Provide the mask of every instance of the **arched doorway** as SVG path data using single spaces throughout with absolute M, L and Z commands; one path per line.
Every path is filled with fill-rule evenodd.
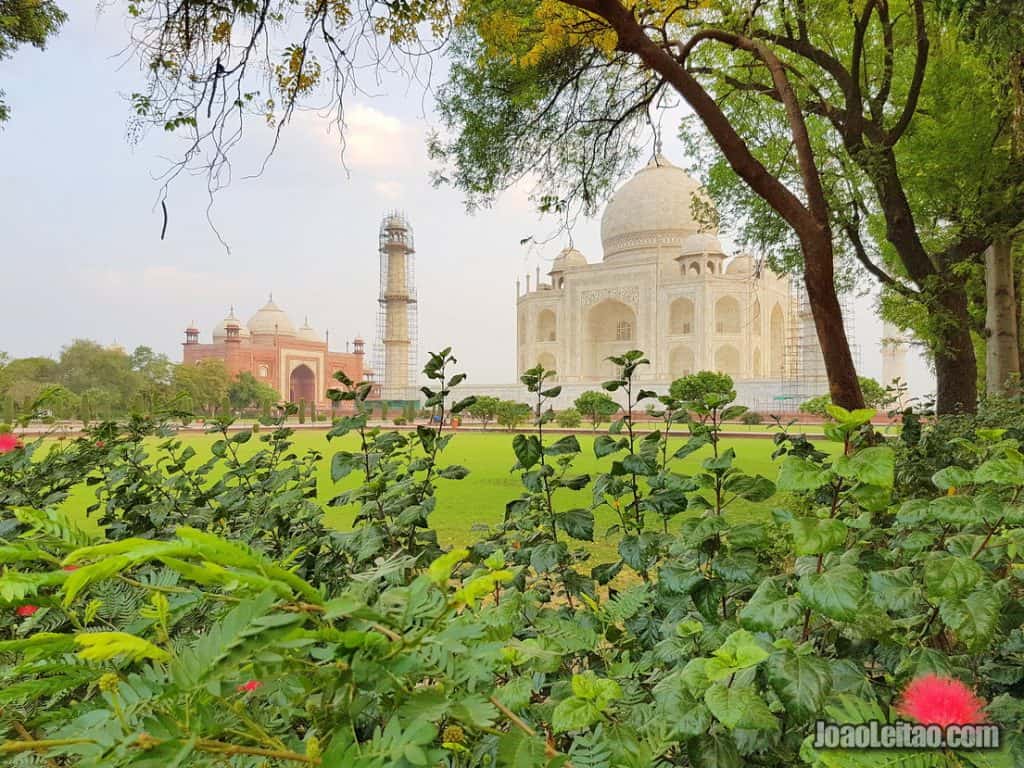
M 537 319 L 537 332 L 536 341 L 541 342 L 547 342 L 556 341 L 557 335 L 557 325 L 555 313 L 549 309 L 545 309 L 540 312 Z
M 728 345 L 723 345 L 716 350 L 715 359 L 715 367 L 717 372 L 727 374 L 735 380 L 741 376 L 741 363 L 739 351 L 734 346 Z
M 762 376 L 762 358 L 760 348 L 755 347 L 753 352 L 752 365 L 752 377 L 758 378 Z
M 769 326 L 770 346 L 769 350 L 770 360 L 770 369 L 767 374 L 772 377 L 784 377 L 785 373 L 784 367 L 785 343 L 785 323 L 783 310 L 779 304 L 775 304 L 770 315 Z
M 740 333 L 741 327 L 741 312 L 740 305 L 737 299 L 729 295 L 718 300 L 715 305 L 715 332 L 718 334 L 736 334 Z
M 671 303 L 670 308 L 669 333 L 675 335 L 687 335 L 693 332 L 695 313 L 694 304 L 689 298 L 678 298 Z
M 694 373 L 695 361 L 693 350 L 688 347 L 680 346 L 672 349 L 670 356 L 670 376 L 675 379 L 690 375 Z
M 606 360 L 608 356 L 619 355 L 637 346 L 636 336 L 637 322 L 636 314 L 628 305 L 613 299 L 607 299 L 593 306 L 587 315 L 586 338 L 584 360 L 587 376 L 609 378 L 618 374 L 615 365 Z
M 316 378 L 313 370 L 304 364 L 300 364 L 291 372 L 289 383 L 289 401 L 297 403 L 304 400 L 308 403 L 316 402 Z

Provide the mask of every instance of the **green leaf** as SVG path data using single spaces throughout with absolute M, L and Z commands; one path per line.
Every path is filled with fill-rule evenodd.
M 969 470 L 955 466 L 951 466 L 940 470 L 932 475 L 932 483 L 939 489 L 944 491 L 950 488 L 958 488 L 969 485 L 973 483 L 973 475 Z
M 557 455 L 572 454 L 579 453 L 581 448 L 575 435 L 568 435 L 561 438 L 551 445 L 546 448 L 546 454 L 552 456 Z
M 990 459 L 979 466 L 974 473 L 974 482 L 979 483 L 989 483 L 1018 486 L 1024 485 L 1024 457 L 1019 451 L 1007 452 L 1004 457 Z
M 794 539 L 795 553 L 799 556 L 825 554 L 840 548 L 844 545 L 848 534 L 848 529 L 841 521 L 833 519 L 805 518 L 795 518 L 790 521 L 790 528 Z
M 851 456 L 838 456 L 833 465 L 833 470 L 840 476 L 860 482 L 887 488 L 891 488 L 893 484 L 895 461 L 895 454 L 891 448 L 883 446 L 876 446 L 862 449 Z
M 433 561 L 428 568 L 428 574 L 431 580 L 436 584 L 443 587 L 449 580 L 456 565 L 465 559 L 469 556 L 469 550 L 465 549 L 456 549 L 442 555 Z
M 626 445 L 625 439 L 618 440 L 608 435 L 600 435 L 594 441 L 594 453 L 597 458 L 601 458 L 612 454 L 624 449 Z
M 528 469 L 533 466 L 539 461 L 542 454 L 540 442 L 536 435 L 531 435 L 517 434 L 513 439 L 513 449 L 521 468 Z
M 753 687 L 736 685 L 730 686 L 716 684 L 709 687 L 704 695 L 704 701 L 713 716 L 731 730 L 738 728 L 757 730 L 774 730 L 779 724 L 765 702 L 758 694 Z
M 943 600 L 939 602 L 940 616 L 946 625 L 956 633 L 958 639 L 971 651 L 977 652 L 989 649 L 999 621 L 1004 602 L 1004 596 L 1001 589 L 986 586 L 975 590 L 966 596 Z
M 815 490 L 829 482 L 830 474 L 827 470 L 823 470 L 809 460 L 799 457 L 787 456 L 782 463 L 776 487 L 781 491 L 794 492 Z
M 594 702 L 602 712 L 612 701 L 622 698 L 622 691 L 617 682 L 613 680 L 599 677 L 592 670 L 571 677 L 571 687 L 575 697 Z
M 557 705 L 552 715 L 552 727 L 555 733 L 584 730 L 601 718 L 601 710 L 595 702 L 573 696 L 564 700 Z
M 762 581 L 748 602 L 739 613 L 739 621 L 742 626 L 750 630 L 776 632 L 797 622 L 801 615 L 799 600 L 794 596 L 787 595 L 784 586 L 786 577 L 774 577 Z
M 124 632 L 89 632 L 75 634 L 75 643 L 80 649 L 76 654 L 85 661 L 106 661 L 119 657 L 126 657 L 134 661 L 149 659 L 156 661 L 167 661 L 170 657 L 167 652 L 144 639 Z
M 697 739 L 690 739 L 688 750 L 689 758 L 694 768 L 744 768 L 745 762 L 741 759 L 733 736 L 727 732 L 706 734 Z
M 536 768 L 547 765 L 546 746 L 544 737 L 535 735 L 529 735 L 519 730 L 513 730 L 498 738 L 497 761 L 498 768 Z
M 740 629 L 730 634 L 726 640 L 712 655 L 705 664 L 704 671 L 710 681 L 717 681 L 730 677 L 740 671 L 757 665 L 769 657 L 769 652 L 762 648 L 751 633 L 746 630 Z
M 595 522 L 593 512 L 587 509 L 577 508 L 558 514 L 556 519 L 559 526 L 565 530 L 567 534 L 575 539 L 587 541 L 593 541 L 594 527 Z
M 944 553 L 935 553 L 925 562 L 924 573 L 924 581 L 927 595 L 930 600 L 935 601 L 945 598 L 958 597 L 965 595 L 973 590 L 984 576 L 984 570 L 974 559 L 963 556 L 955 556 Z
M 830 666 L 827 660 L 808 654 L 799 654 L 790 651 L 773 654 L 766 666 L 769 683 L 784 703 L 789 713 L 800 719 L 807 719 L 821 712 L 832 686 L 832 675 Z
M 855 566 L 843 564 L 822 573 L 810 574 L 801 577 L 799 584 L 799 591 L 804 601 L 814 610 L 830 618 L 843 621 L 850 621 L 856 617 L 860 601 L 863 595 L 864 576 Z

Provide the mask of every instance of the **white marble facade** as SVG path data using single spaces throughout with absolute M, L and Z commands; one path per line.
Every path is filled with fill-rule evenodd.
M 702 226 L 695 211 L 710 205 L 694 178 L 659 156 L 622 186 L 607 205 L 601 221 L 603 260 L 592 264 L 578 250 L 566 249 L 554 260 L 545 283 L 529 286 L 517 299 L 517 365 L 520 373 L 538 363 L 558 372 L 557 381 L 566 385 L 587 385 L 605 380 L 615 372 L 607 357 L 631 349 L 643 349 L 652 363 L 639 374 L 644 385 L 664 384 L 698 370 L 720 370 L 768 396 L 789 373 L 785 346 L 792 308 L 789 280 L 757 265 L 750 255 L 727 256 L 712 227 Z

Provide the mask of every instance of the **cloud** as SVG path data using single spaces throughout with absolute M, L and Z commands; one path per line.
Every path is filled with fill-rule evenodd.
M 427 165 L 426 149 L 423 130 L 415 124 L 360 103 L 346 105 L 344 116 L 344 143 L 339 140 L 338 127 L 329 117 L 317 112 L 300 112 L 293 118 L 293 122 L 314 139 L 335 158 L 340 153 L 348 169 L 367 171 L 396 171 L 421 173 Z

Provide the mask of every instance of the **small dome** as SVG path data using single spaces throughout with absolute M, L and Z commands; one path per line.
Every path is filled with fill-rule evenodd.
M 244 338 L 248 338 L 250 334 L 248 330 L 235 315 L 234 307 L 232 306 L 227 317 L 226 317 L 213 329 L 212 336 L 215 342 L 225 339 L 227 335 L 227 326 L 233 324 L 239 328 L 239 337 Z
M 754 262 L 753 257 L 748 254 L 743 254 L 738 256 L 729 262 L 726 268 L 727 274 L 749 275 L 754 273 Z
M 680 246 L 680 255 L 709 254 L 721 255 L 724 254 L 723 248 L 718 238 L 710 233 L 695 233 L 684 238 Z
M 675 253 L 685 237 L 698 233 L 701 228 L 692 211 L 693 196 L 701 194 L 699 183 L 682 169 L 672 164 L 659 154 L 614 193 L 603 214 L 601 224 L 601 235 L 605 261 L 632 252 L 642 253 L 666 247 Z
M 309 323 L 308 317 L 305 317 L 303 326 L 298 329 L 297 338 L 307 341 L 321 341 L 316 331 Z
M 275 304 L 271 295 L 267 303 L 250 318 L 247 324 L 249 331 L 253 334 L 276 334 L 284 336 L 295 336 L 296 332 L 292 323 L 286 314 Z
M 565 248 L 557 255 L 552 264 L 548 274 L 564 271 L 569 268 L 585 267 L 588 263 L 586 257 L 578 250 L 574 248 Z

